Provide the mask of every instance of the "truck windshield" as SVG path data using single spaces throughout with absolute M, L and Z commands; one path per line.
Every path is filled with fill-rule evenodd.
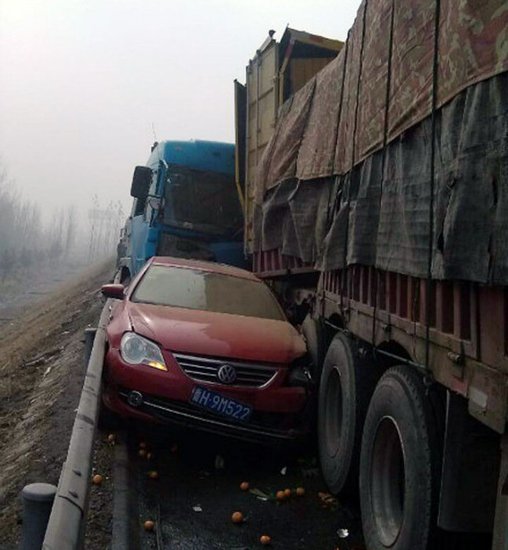
M 131 298 L 134 302 L 176 307 L 276 320 L 285 320 L 284 314 L 274 296 L 265 284 L 260 281 L 251 280 L 217 273 L 177 267 L 157 265 L 151 265 L 137 286 Z
M 173 165 L 169 170 L 169 176 L 165 188 L 164 224 L 192 230 L 217 236 L 234 237 L 241 239 L 241 230 L 243 226 L 243 217 L 233 177 L 221 173 L 201 171 Z

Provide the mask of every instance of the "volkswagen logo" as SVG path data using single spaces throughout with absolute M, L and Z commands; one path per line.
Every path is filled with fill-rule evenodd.
M 217 377 L 219 381 L 225 384 L 232 384 L 236 381 L 237 375 L 235 368 L 232 366 L 227 364 L 223 364 L 219 369 L 217 373 Z

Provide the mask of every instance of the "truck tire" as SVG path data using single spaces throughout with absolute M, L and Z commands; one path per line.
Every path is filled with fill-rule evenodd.
M 337 334 L 332 341 L 325 357 L 320 381 L 318 401 L 318 445 L 321 468 L 324 479 L 330 491 L 335 494 L 343 490 L 356 493 L 362 428 L 369 401 L 377 378 L 376 370 L 373 364 L 358 354 L 353 339 L 343 334 Z
M 389 369 L 382 377 L 377 385 L 371 400 L 364 426 L 362 442 L 360 468 L 360 500 L 363 528 L 366 545 L 369 550 L 429 550 L 435 547 L 436 506 L 438 501 L 441 455 L 441 442 L 432 399 L 428 395 L 433 389 L 425 387 L 421 376 L 409 367 L 396 366 Z

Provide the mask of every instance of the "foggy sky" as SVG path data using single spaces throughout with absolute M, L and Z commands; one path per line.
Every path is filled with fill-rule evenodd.
M 91 206 L 91 197 L 95 192 L 103 205 L 111 200 L 122 200 L 125 210 L 130 210 L 129 188 L 133 167 L 146 162 L 155 132 L 157 139 L 207 139 L 234 142 L 233 79 L 245 82 L 245 66 L 266 37 L 269 29 L 277 30 L 275 38 L 280 39 L 287 24 L 294 28 L 344 41 L 361 0 L 33 0 L 0 0 L 0 162 L 26 196 L 51 208 L 73 203 L 85 211 Z

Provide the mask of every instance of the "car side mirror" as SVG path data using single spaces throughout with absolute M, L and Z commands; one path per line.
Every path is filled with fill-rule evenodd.
M 121 284 L 106 284 L 101 287 L 101 291 L 103 295 L 107 298 L 118 299 L 124 299 L 124 293 L 125 287 Z
M 150 168 L 145 166 L 136 166 L 134 172 L 131 187 L 130 193 L 132 197 L 137 198 L 143 200 L 147 198 L 152 177 L 152 172 Z

